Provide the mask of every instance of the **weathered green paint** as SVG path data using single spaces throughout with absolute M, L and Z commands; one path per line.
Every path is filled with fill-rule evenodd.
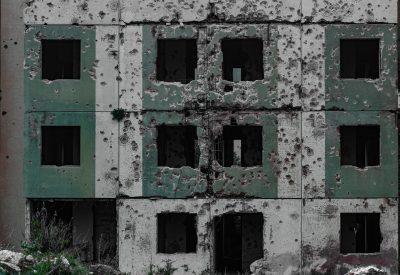
M 382 111 L 344 112 L 329 112 L 326 112 L 326 121 L 327 125 L 325 146 L 326 154 L 326 196 L 333 198 L 361 198 L 366 197 L 370 198 L 389 197 L 397 197 L 398 187 L 398 177 L 397 156 L 398 140 L 396 122 L 394 113 Z M 363 169 L 352 166 L 341 166 L 340 161 L 340 138 L 339 127 L 343 125 L 380 125 L 380 166 L 367 167 Z
M 240 25 L 233 26 L 219 25 L 209 27 L 208 32 L 210 41 L 207 47 L 206 55 L 209 62 L 206 77 L 211 86 L 209 93 L 209 99 L 214 106 L 233 107 L 238 107 L 251 109 L 270 108 L 277 108 L 279 101 L 277 88 L 278 78 L 278 47 L 277 40 L 278 34 L 276 25 L 248 25 L 244 26 Z M 221 45 L 221 41 L 226 38 L 231 39 L 258 38 L 263 40 L 264 78 L 263 80 L 234 82 L 223 80 L 222 71 L 223 55 Z M 225 85 L 231 86 L 233 91 L 225 91 Z
M 205 42 L 199 38 L 199 31 L 197 27 L 189 26 L 159 26 L 145 25 L 143 28 L 143 108 L 154 110 L 181 110 L 190 107 L 199 107 L 205 104 L 205 90 L 204 79 L 201 75 L 204 70 L 204 51 L 203 46 Z M 198 39 L 198 61 L 196 79 L 187 84 L 172 82 L 165 82 L 156 80 L 157 43 L 157 39 Z
M 26 114 L 25 119 L 25 124 L 24 141 L 25 145 L 24 170 L 24 189 L 25 197 L 32 198 L 94 198 L 95 194 L 95 112 L 74 112 L 70 113 L 60 112 L 36 112 Z M 80 166 L 41 166 L 41 126 L 52 126 L 80 126 L 81 145 L 80 148 Z
M 397 38 L 396 25 L 390 24 L 369 25 L 351 24 L 345 25 L 330 25 L 326 26 L 325 36 L 326 42 L 325 53 L 326 85 L 326 109 L 332 109 L 357 110 L 395 110 L 397 107 Z M 380 64 L 380 78 L 375 80 L 369 79 L 340 79 L 340 39 L 361 39 L 364 38 L 380 38 L 380 44 L 381 55 Z
M 180 168 L 158 167 L 157 142 L 157 130 L 156 126 L 164 124 L 167 125 L 193 125 L 197 126 L 197 133 L 200 152 L 199 167 L 207 165 L 208 161 L 208 149 L 206 143 L 206 136 L 207 134 L 203 125 L 204 121 L 201 116 L 195 115 L 187 117 L 183 114 L 177 113 L 155 112 L 148 112 L 143 115 L 143 128 L 144 126 L 143 136 L 143 196 L 156 196 L 170 198 L 180 198 L 189 197 L 206 191 L 207 184 L 205 175 L 200 172 L 200 168 L 184 167 Z
M 96 64 L 95 55 L 95 27 L 79 26 L 58 26 L 36 25 L 27 27 L 25 35 L 25 74 L 24 78 L 25 86 L 25 111 L 95 111 L 95 68 Z M 79 80 L 53 80 L 55 81 L 42 80 L 41 73 L 41 39 L 81 39 L 81 72 Z
M 278 165 L 275 163 L 278 150 L 278 138 L 277 119 L 275 114 L 249 114 L 240 116 L 240 119 L 237 119 L 238 125 L 259 125 L 263 127 L 262 138 L 263 151 L 262 166 L 258 167 L 240 167 L 236 166 L 228 167 L 219 167 L 218 174 L 213 183 L 213 191 L 219 196 L 245 196 L 263 198 L 277 198 L 278 194 L 276 170 Z M 223 117 L 224 121 L 213 121 L 213 123 L 218 123 L 226 125 L 230 124 L 230 117 Z

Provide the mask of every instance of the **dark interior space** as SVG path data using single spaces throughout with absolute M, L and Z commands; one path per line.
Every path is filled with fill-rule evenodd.
M 178 82 L 186 84 L 195 79 L 195 71 L 197 67 L 197 39 L 159 39 L 157 42 L 157 63 L 156 76 L 157 80 L 169 82 Z
M 80 68 L 81 40 L 42 40 L 42 79 L 54 80 L 61 79 L 80 79 Z
M 214 218 L 215 254 L 215 271 L 222 274 L 232 274 L 243 273 L 247 274 L 250 270 L 250 264 L 259 259 L 263 258 L 263 217 L 262 213 L 237 213 L 233 214 L 226 214 Z
M 264 79 L 263 58 L 263 43 L 262 39 L 222 39 L 223 65 L 223 79 L 225 80 L 237 82 L 242 81 L 252 81 Z
M 58 166 L 73 165 L 77 166 L 80 165 L 80 126 L 42 126 L 42 165 L 54 165 Z
M 196 214 L 182 213 L 163 213 L 157 215 L 157 249 L 158 253 L 164 253 L 168 254 L 179 253 L 195 253 L 197 245 L 196 220 Z
M 357 79 L 361 78 L 372 79 L 378 79 L 380 76 L 380 50 L 379 39 L 341 39 L 340 42 L 340 77 L 346 79 Z
M 94 261 L 98 262 L 102 262 L 111 265 L 115 264 L 115 261 L 117 253 L 117 224 L 116 201 L 114 200 L 103 200 L 94 202 L 93 215 L 93 240 L 94 244 L 93 249 L 93 257 Z
M 157 127 L 157 139 L 158 161 L 158 166 L 165 166 L 173 168 L 177 168 L 187 166 L 194 168 L 198 166 L 199 156 L 199 151 L 196 126 L 163 126 L 165 125 Z
M 382 240 L 380 228 L 380 213 L 341 213 L 341 243 L 340 250 L 342 254 L 353 253 L 375 253 L 380 251 L 380 245 Z
M 380 125 L 364 125 L 362 126 L 340 126 L 340 141 L 341 161 L 341 165 L 350 165 L 355 166 L 360 168 L 364 168 L 367 166 L 379 166 L 380 162 Z
M 55 218 L 56 222 L 61 222 L 67 225 L 71 225 L 71 237 L 72 235 L 72 201 L 48 201 L 36 200 L 32 200 L 31 207 L 31 212 L 34 216 L 41 211 L 45 211 L 45 216 L 47 217 L 46 222 L 50 222 L 51 219 Z
M 218 137 L 215 143 L 216 160 L 225 167 L 229 167 L 233 165 L 244 167 L 258 166 L 262 165 L 262 152 L 263 148 L 262 143 L 262 126 L 224 126 L 222 137 Z

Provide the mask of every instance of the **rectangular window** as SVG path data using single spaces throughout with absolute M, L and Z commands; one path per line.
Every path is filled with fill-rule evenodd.
M 225 272 L 249 274 L 250 270 L 250 264 L 256 260 L 263 258 L 263 217 L 262 213 L 240 213 L 238 214 L 227 214 L 214 218 L 215 253 L 216 260 L 215 263 L 215 268 L 217 273 L 226 274 Z
M 80 165 L 80 126 L 42 126 L 42 165 L 54 165 L 58 166 L 73 165 Z
M 380 162 L 380 125 L 363 125 L 361 126 L 340 126 L 340 143 L 341 161 L 341 165 L 350 165 L 355 166 L 360 168 L 364 168 L 367 166 L 379 166 Z
M 197 66 L 197 39 L 159 39 L 157 42 L 157 63 L 156 76 L 157 80 L 169 82 L 178 82 L 186 84 L 195 79 L 195 73 Z
M 382 239 L 380 229 L 380 213 L 341 213 L 341 244 L 340 249 L 342 254 L 353 253 L 375 253 L 380 251 L 380 246 Z
M 42 40 L 42 79 L 54 80 L 61 79 L 80 79 L 80 68 L 81 40 Z
M 341 78 L 348 79 L 357 79 L 361 78 L 372 79 L 378 79 L 380 76 L 380 39 L 341 39 L 340 42 L 340 74 Z
M 217 161 L 225 167 L 229 167 L 233 165 L 244 167 L 258 166 L 262 165 L 262 152 L 263 148 L 262 143 L 262 126 L 224 126 L 222 136 L 217 139 L 215 147 L 216 157 Z
M 163 213 L 157 215 L 157 249 L 158 253 L 164 253 L 168 254 L 179 253 L 195 253 L 197 245 L 196 220 L 196 214 L 182 213 Z
M 199 151 L 197 139 L 197 132 L 196 126 L 159 126 L 157 129 L 157 139 L 158 161 L 158 166 L 165 166 L 175 168 L 186 166 L 194 168 L 198 166 L 199 155 Z
M 225 80 L 237 82 L 242 81 L 252 81 L 264 79 L 263 58 L 263 43 L 262 39 L 222 39 L 223 65 L 223 79 Z

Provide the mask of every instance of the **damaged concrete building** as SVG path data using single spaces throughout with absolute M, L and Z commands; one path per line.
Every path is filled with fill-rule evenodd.
M 344 274 L 353 267 L 375 265 L 390 274 L 398 274 L 398 180 L 397 1 L 391 0 L 329 0 L 288 0 L 266 1 L 242 0 L 135 1 L 131 0 L 26 0 L 24 12 L 25 36 L 24 89 L 25 93 L 24 160 L 24 195 L 27 199 L 27 234 L 30 218 L 42 205 L 73 224 L 73 244 L 81 248 L 87 260 L 95 260 L 101 257 L 101 243 L 109 242 L 109 252 L 118 256 L 120 270 L 135 275 L 147 274 L 151 266 L 163 266 L 167 260 L 177 269 L 174 274 L 309 274 Z

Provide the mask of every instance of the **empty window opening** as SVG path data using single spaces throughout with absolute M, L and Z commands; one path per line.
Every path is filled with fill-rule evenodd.
M 58 166 L 73 165 L 80 165 L 80 126 L 42 126 L 42 165 L 54 165 Z
M 157 249 L 158 253 L 164 253 L 168 254 L 177 253 L 195 253 L 197 245 L 196 220 L 196 214 L 182 213 L 164 213 L 157 215 Z
M 341 78 L 350 79 L 366 78 L 369 79 L 378 79 L 380 74 L 380 52 L 379 39 L 342 39 L 340 42 L 340 74 Z
M 223 65 L 223 79 L 226 80 L 235 82 L 244 81 L 252 81 L 264 79 L 263 58 L 263 41 L 260 39 L 222 39 Z
M 173 168 L 177 168 L 187 166 L 194 168 L 198 166 L 199 156 L 199 149 L 197 135 L 197 130 L 195 126 L 159 126 L 157 129 L 157 139 L 158 161 L 158 166 L 165 166 Z
M 341 213 L 341 244 L 340 249 L 342 254 L 353 253 L 375 253 L 380 251 L 380 245 L 382 240 L 380 228 L 380 213 Z
M 262 126 L 224 126 L 222 136 L 217 138 L 215 145 L 216 160 L 225 167 L 229 167 L 233 165 L 244 167 L 258 166 L 262 165 L 262 152 L 263 148 L 262 143 Z
M 80 79 L 80 64 L 81 42 L 80 40 L 42 40 L 42 79 L 54 80 L 61 79 Z
M 186 84 L 195 79 L 195 73 L 197 65 L 197 39 L 159 39 L 157 47 L 157 67 L 156 74 L 157 80 L 169 82 L 178 82 Z
M 233 274 L 242 273 L 246 274 L 250 272 L 250 264 L 263 257 L 263 217 L 262 213 L 241 213 L 239 214 L 227 214 L 214 218 L 215 246 L 215 266 L 216 272 L 223 274 Z
M 367 166 L 378 166 L 380 163 L 380 126 L 376 125 L 365 125 L 361 126 L 341 126 L 340 129 L 341 162 L 341 165 L 350 165 L 355 166 L 360 168 L 364 168 Z

